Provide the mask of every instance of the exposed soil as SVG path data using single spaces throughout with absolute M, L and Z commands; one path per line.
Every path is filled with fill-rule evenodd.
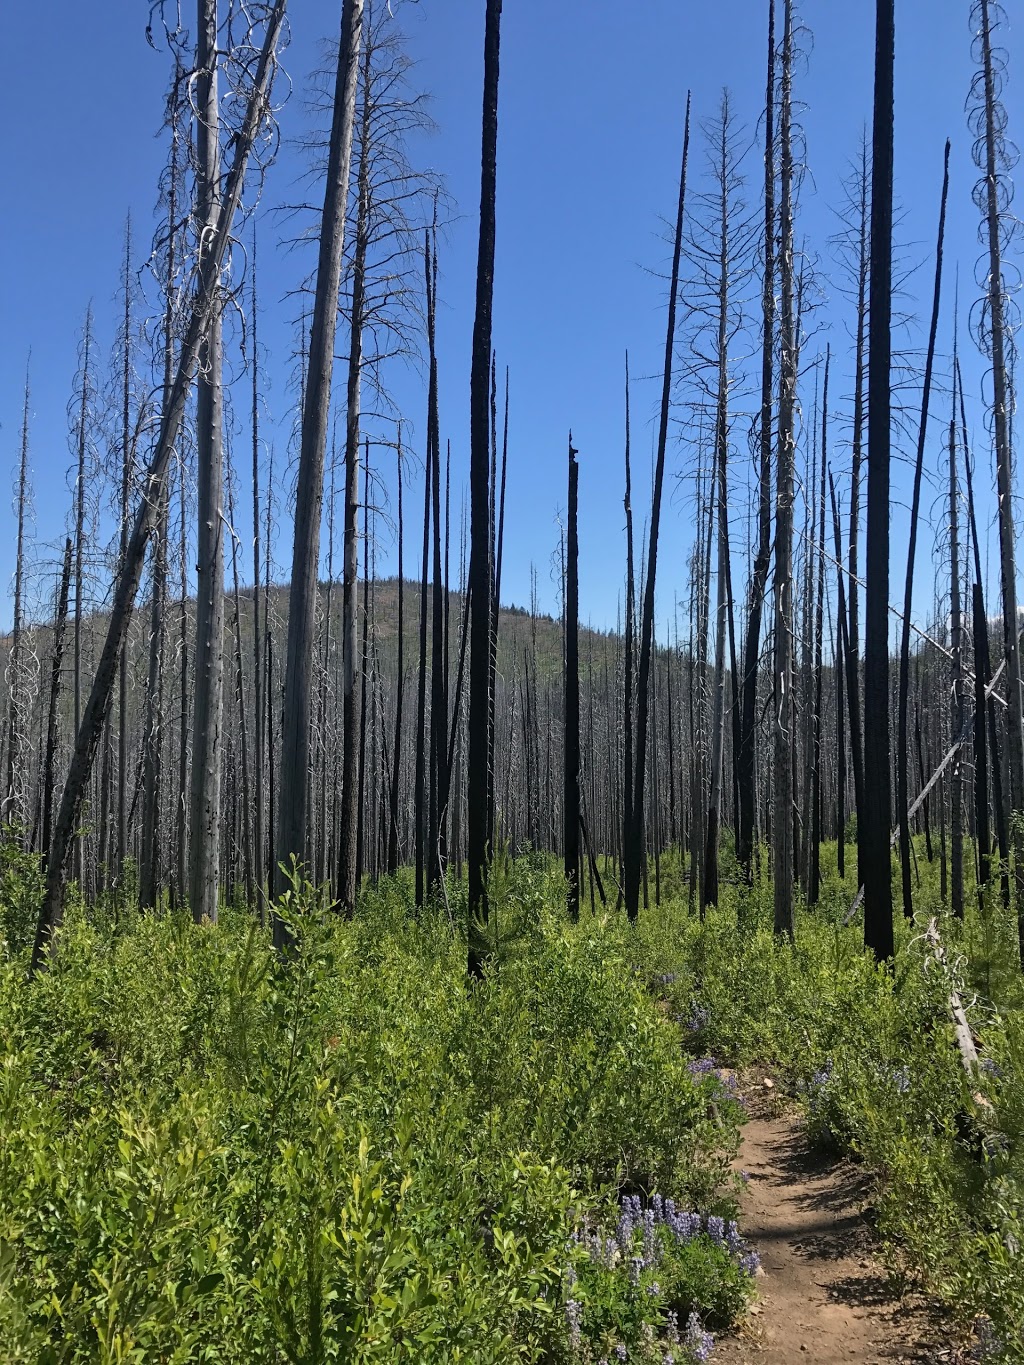
M 790 1365 L 794 1362 L 859 1363 L 956 1361 L 958 1354 L 945 1339 L 935 1309 L 918 1296 L 898 1294 L 875 1255 L 874 1239 L 868 1219 L 870 1191 L 863 1171 L 847 1160 L 830 1158 L 809 1150 L 797 1116 L 781 1108 L 775 1092 L 756 1082 L 747 1088 L 750 1117 L 735 1166 L 749 1175 L 742 1202 L 741 1232 L 761 1256 L 763 1273 L 758 1279 L 759 1300 L 737 1335 L 718 1341 L 713 1359 L 737 1365 Z

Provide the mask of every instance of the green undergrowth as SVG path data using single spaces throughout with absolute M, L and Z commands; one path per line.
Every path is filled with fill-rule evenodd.
M 688 905 L 687 867 L 665 855 L 637 927 L 585 897 L 579 925 L 565 921 L 564 883 L 550 859 L 502 860 L 491 878 L 491 921 L 480 936 L 492 963 L 482 983 L 465 984 L 465 886 L 416 918 L 406 875 L 366 893 L 352 922 L 324 914 L 316 894 L 296 888 L 287 907 L 297 944 L 283 966 L 248 911 L 228 909 L 214 928 L 169 914 L 139 917 L 126 904 L 71 908 L 54 969 L 27 985 L 24 964 L 40 887 L 33 860 L 8 852 L 0 867 L 0 1358 L 13 1362 L 203 1361 L 658 1362 L 701 1361 L 752 1297 L 756 1259 L 736 1225 L 732 1160 L 741 1121 L 734 1070 L 765 1065 L 801 1103 L 811 1139 L 865 1163 L 881 1242 L 896 1280 L 942 1298 L 977 1358 L 1024 1361 L 1024 1031 L 1015 925 L 994 888 L 981 909 L 969 884 L 965 922 L 953 921 L 942 899 L 937 864 L 919 847 L 915 924 L 898 921 L 896 963 L 882 970 L 862 950 L 860 917 L 844 927 L 854 877 L 838 878 L 834 845 L 824 849 L 821 903 L 798 911 L 795 944 L 774 937 L 767 866 L 748 892 L 724 848 L 722 903 L 702 921 Z M 961 1068 L 946 1010 L 951 987 L 960 989 L 979 1045 L 983 1069 L 970 1080 Z M 948 962 L 930 962 L 923 931 L 936 918 Z
M 874 1178 L 878 1230 L 895 1279 L 940 1297 L 984 1358 L 1024 1361 L 1024 1027 L 1015 923 L 994 892 L 979 910 L 973 881 L 967 888 L 966 920 L 954 921 L 940 894 L 938 858 L 929 864 L 921 847 L 913 925 L 899 916 L 899 886 L 895 885 L 897 956 L 892 968 L 878 968 L 862 949 L 862 919 L 843 925 L 856 885 L 837 877 L 834 846 L 824 852 L 825 879 L 819 906 L 798 911 L 795 945 L 772 934 L 771 887 L 765 879 L 750 893 L 731 884 L 704 924 L 674 903 L 642 919 L 634 943 L 636 962 L 652 990 L 666 997 L 693 1054 L 729 1066 L 768 1065 L 803 1106 L 809 1135 L 815 1142 L 861 1159 Z M 979 1048 L 981 1070 L 970 1080 L 962 1068 L 946 1006 L 953 987 L 961 993 Z M 938 923 L 948 961 L 939 967 L 929 953 L 924 932 L 933 917 Z
M 706 1322 L 724 1326 L 742 1308 L 752 1280 L 734 1224 L 730 1161 L 738 1139 L 739 1109 L 716 1074 L 691 1070 L 678 1027 L 634 967 L 633 937 L 616 917 L 569 926 L 562 911 L 564 884 L 539 862 L 521 861 L 494 878 L 493 969 L 467 990 L 461 899 L 414 917 L 405 878 L 367 893 L 353 922 L 322 914 L 314 893 L 296 889 L 287 906 L 297 944 L 283 966 L 250 915 L 226 910 L 217 926 L 194 926 L 188 918 L 71 906 L 53 969 L 26 983 L 26 915 L 13 866 L 0 903 L 8 942 L 0 964 L 0 1357 L 6 1362 L 452 1362 L 701 1359 Z M 649 1246 L 654 1194 L 660 1202 L 659 1247 Z M 622 1225 L 623 1209 L 639 1208 L 637 1224 Z

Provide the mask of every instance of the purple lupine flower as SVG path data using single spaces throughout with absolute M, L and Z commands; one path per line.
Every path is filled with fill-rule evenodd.
M 716 1245 L 721 1246 L 725 1246 L 726 1242 L 725 1233 L 725 1224 L 723 1218 L 713 1215 L 707 1217 L 706 1228 L 708 1234 Z
M 675 1311 L 669 1311 L 666 1316 L 666 1321 L 665 1332 L 666 1338 L 670 1344 L 675 1345 L 679 1344 L 679 1340 L 678 1317 Z
M 647 1285 L 646 1291 L 649 1296 L 654 1297 L 658 1296 L 661 1292 L 660 1283 L 655 1280 Z
M 710 1022 L 710 1011 L 698 1001 L 694 1000 L 691 1005 L 690 1014 L 686 1022 L 686 1026 L 689 1032 L 698 1033 L 704 1030 Z
M 614 1349 L 615 1356 L 620 1361 L 626 1361 L 628 1358 L 628 1350 L 625 1344 L 619 1342 Z
M 1003 1074 L 1002 1068 L 991 1058 L 985 1057 L 980 1060 L 980 1067 L 982 1071 L 996 1079 L 1002 1078 Z
M 732 1254 L 736 1254 L 742 1249 L 743 1243 L 739 1234 L 738 1225 L 735 1221 L 731 1220 L 726 1225 L 725 1231 L 726 1241 L 729 1250 Z
M 685 1338 L 685 1345 L 690 1352 L 693 1360 L 702 1363 L 707 1361 L 713 1348 L 714 1340 L 712 1335 L 704 1331 L 696 1312 L 692 1312 L 687 1323 Z
M 751 1250 L 744 1254 L 740 1259 L 738 1263 L 741 1271 L 753 1277 L 757 1272 L 760 1267 L 760 1259 L 759 1254 L 755 1251 Z
M 635 1286 L 639 1284 L 640 1277 L 645 1267 L 644 1259 L 639 1256 L 633 1256 L 630 1261 L 630 1283 Z
M 581 1303 L 571 1298 L 566 1302 L 565 1309 L 566 1320 L 569 1330 L 571 1343 L 574 1348 L 580 1344 L 580 1333 L 583 1309 Z
M 713 1057 L 706 1057 L 693 1060 L 688 1063 L 688 1069 L 691 1075 L 696 1078 L 711 1073 L 717 1069 L 717 1063 Z

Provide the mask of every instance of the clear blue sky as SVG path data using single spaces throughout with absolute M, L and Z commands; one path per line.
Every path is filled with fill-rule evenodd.
M 564 495 L 564 445 L 570 425 L 581 454 L 581 612 L 599 625 L 614 626 L 623 568 L 621 371 L 627 345 L 638 376 L 657 370 L 664 329 L 664 286 L 654 274 L 666 261 L 663 220 L 673 211 L 686 90 L 691 86 L 697 119 L 713 114 L 725 84 L 753 137 L 762 99 L 766 6 L 758 0 L 721 0 L 700 6 L 676 0 L 504 0 L 495 346 L 513 376 L 505 599 L 528 602 L 531 563 L 537 565 L 543 604 L 557 605 L 549 567 Z M 0 90 L 5 211 L 0 216 L 0 581 L 13 574 L 14 525 L 8 492 L 17 456 L 25 356 L 32 349 L 32 455 L 39 542 L 53 542 L 70 507 L 67 406 L 82 316 L 92 299 L 104 354 L 114 335 L 123 217 L 131 209 L 145 254 L 163 149 L 158 135 L 169 60 L 146 45 L 147 0 L 57 1 L 12 7 L 6 18 L 7 67 Z M 923 264 L 909 287 L 920 322 L 908 344 L 922 347 L 945 137 L 953 140 L 947 288 L 941 348 L 950 349 L 953 267 L 961 265 L 962 318 L 976 297 L 977 215 L 969 194 L 975 178 L 964 108 L 972 70 L 967 0 L 897 0 L 897 182 L 907 259 Z M 439 131 L 429 158 L 445 175 L 461 215 L 443 246 L 440 331 L 443 436 L 450 437 L 461 483 L 468 458 L 468 370 L 477 209 L 483 0 L 424 0 L 405 7 L 421 87 L 432 92 Z M 827 276 L 840 185 L 869 114 L 874 6 L 867 1 L 806 0 L 801 12 L 814 40 L 798 82 L 809 154 L 798 229 Z M 288 373 L 293 305 L 283 299 L 312 262 L 273 248 L 284 226 L 268 215 L 261 223 L 262 336 L 270 355 L 265 389 L 279 430 L 279 461 L 291 418 Z M 320 40 L 337 32 L 339 2 L 291 5 L 292 43 L 284 62 L 297 88 L 280 121 L 286 139 L 302 131 L 301 94 Z M 686 559 L 696 513 L 690 484 L 673 482 L 659 571 L 661 621 L 686 588 Z M 835 396 L 849 393 L 848 309 L 837 298 L 819 313 L 815 350 L 830 339 L 836 359 Z M 638 508 L 649 467 L 656 386 L 648 381 L 635 394 Z M 1009 130 L 1024 138 L 1024 48 L 1020 28 L 1001 35 L 1010 57 Z M 296 197 L 297 154 L 286 146 L 267 183 L 267 206 Z M 423 431 L 421 379 L 406 373 L 394 385 L 417 434 Z M 903 510 L 895 508 L 892 600 L 902 595 Z M 918 618 L 929 611 L 934 580 L 926 531 Z M 980 483 L 988 493 L 993 477 L 975 401 Z M 968 386 L 977 396 L 983 369 L 963 328 Z M 936 460 L 945 399 L 934 408 L 931 464 Z M 695 131 L 692 186 L 697 191 L 703 151 Z M 675 471 L 690 467 L 690 452 L 676 447 L 669 458 Z M 759 158 L 756 148 L 746 167 L 756 202 Z M 384 572 L 394 560 L 385 532 L 378 562 Z M 742 483 L 745 439 L 737 432 L 737 483 Z M 838 427 L 833 434 L 837 467 L 848 461 Z M 277 559 L 291 558 L 287 525 Z

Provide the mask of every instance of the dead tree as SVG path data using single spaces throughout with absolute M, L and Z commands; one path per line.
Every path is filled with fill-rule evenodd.
M 868 404 L 868 476 L 865 603 L 864 747 L 865 807 L 857 819 L 864 824 L 862 881 L 865 888 L 864 943 L 880 962 L 893 957 L 893 938 L 890 833 L 891 822 L 888 623 L 891 416 L 891 328 L 893 180 L 893 95 L 895 36 L 894 0 L 876 0 L 876 28 L 872 173 Z
M 313 661 L 324 466 L 348 195 L 364 0 L 343 0 L 332 124 L 307 375 L 303 403 L 283 701 L 275 880 L 278 895 L 287 887 L 287 867 L 292 856 L 305 866 L 309 853 L 308 799 L 310 762 L 310 722 L 313 688 Z M 278 917 L 274 925 L 275 945 L 282 950 L 289 943 L 285 927 Z
M 489 413 L 489 375 L 492 351 L 492 325 L 496 218 L 498 103 L 502 0 L 487 0 L 485 25 L 480 210 L 475 313 L 471 362 L 470 485 L 471 507 L 470 560 L 467 590 L 470 596 L 471 619 L 468 744 L 468 906 L 469 920 L 467 966 L 470 977 L 482 977 L 486 951 L 480 927 L 488 920 L 487 875 L 489 861 L 488 822 L 491 805 L 492 775 L 489 767 L 491 715 L 489 688 L 492 627 L 491 496 Z
M 567 885 L 568 916 L 575 922 L 579 917 L 581 789 L 579 657 L 578 494 L 579 466 L 570 431 L 568 447 L 568 495 L 567 570 L 565 604 L 564 717 L 564 866 Z
M 276 0 L 266 20 L 263 41 L 235 145 L 235 153 L 211 235 L 206 272 L 200 277 L 182 340 L 175 376 L 162 416 L 160 431 L 114 592 L 105 639 L 89 698 L 77 731 L 74 751 L 55 826 L 45 893 L 41 904 L 32 958 L 32 971 L 38 971 L 62 919 L 65 867 L 110 702 L 119 658 L 129 626 L 141 575 L 147 542 L 153 530 L 172 451 L 178 436 L 202 341 L 218 301 L 213 283 L 222 266 L 252 147 L 269 111 L 268 96 L 287 0 Z
M 659 427 L 655 464 L 645 586 L 640 629 L 637 677 L 637 720 L 635 736 L 635 769 L 629 837 L 624 853 L 623 892 L 627 915 L 632 924 L 638 919 L 644 858 L 645 795 L 651 660 L 653 644 L 657 557 L 671 399 L 681 255 L 684 225 L 690 127 L 690 97 L 688 93 L 685 119 L 683 149 L 669 288 L 668 313 Z
M 948 197 L 950 144 L 947 139 L 944 156 L 944 171 L 938 232 L 932 311 L 925 367 L 913 486 L 899 667 L 898 728 L 896 763 L 897 809 L 904 913 L 908 919 L 913 917 L 908 778 L 909 763 L 908 724 L 909 653 L 913 597 L 913 585 L 922 475 L 941 295 L 942 272 L 946 209 Z

